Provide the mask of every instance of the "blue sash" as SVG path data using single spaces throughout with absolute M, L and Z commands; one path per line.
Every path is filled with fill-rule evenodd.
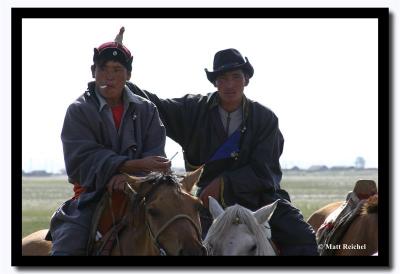
M 235 131 L 235 132 L 231 134 L 227 140 L 220 146 L 214 154 L 206 163 L 222 159 L 237 157 L 237 156 L 239 152 L 239 145 L 241 134 L 241 132 L 239 128 Z

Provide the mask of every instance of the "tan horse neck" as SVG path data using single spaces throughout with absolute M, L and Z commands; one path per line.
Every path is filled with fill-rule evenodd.
M 357 217 L 352 223 L 343 237 L 340 244 L 356 245 L 357 248 L 351 249 L 347 249 L 339 250 L 335 255 L 356 256 L 370 256 L 378 251 L 378 195 L 376 194 L 369 198 L 363 205 L 359 215 Z
M 354 245 L 354 248 L 349 248 L 337 250 L 335 255 L 342 256 L 369 256 L 373 254 L 378 251 L 378 214 L 372 213 L 373 214 L 360 215 L 354 220 L 343 237 L 339 244 L 342 246 L 345 244 L 350 245 Z
M 352 248 L 340 248 L 335 251 L 335 255 L 340 256 L 370 256 L 378 250 L 378 213 L 371 213 L 369 214 L 362 214 L 356 217 L 339 243 L 337 245 L 343 247 L 345 245 Z M 325 220 L 330 214 L 345 202 L 335 202 L 327 205 L 313 213 L 307 221 L 311 225 L 316 232 L 319 228 Z M 359 244 L 359 246 L 350 247 L 352 244 Z
M 45 240 L 45 237 L 48 231 L 48 229 L 44 229 L 35 232 L 27 236 L 22 239 L 22 256 L 46 256 L 50 255 L 52 245 L 50 241 Z
M 159 255 L 159 253 L 152 241 L 148 231 L 145 226 L 139 227 L 141 228 L 135 227 L 136 228 L 130 227 L 126 228 L 119 236 L 119 243 L 121 246 L 121 250 L 116 242 L 111 254 L 113 256 L 148 256 Z
M 113 248 L 111 252 L 111 256 L 126 256 L 157 255 L 156 250 L 153 244 L 152 244 L 150 236 L 145 224 L 145 216 L 143 200 L 136 200 L 128 202 L 128 203 L 123 214 L 126 222 L 126 226 L 119 233 L 119 234 L 115 240 Z M 144 199 L 141 197 L 136 197 L 136 199 Z
M 186 205 L 191 208 L 195 208 L 189 201 L 194 198 L 177 184 L 173 185 L 167 183 L 155 186 L 155 190 L 151 195 L 149 200 L 145 200 L 135 204 L 133 210 L 131 205 L 126 208 L 127 213 L 128 226 L 124 229 L 119 237 L 120 249 L 116 243 L 111 255 L 127 255 L 131 256 L 150 255 L 162 255 L 158 245 L 161 238 L 167 233 L 173 242 L 182 242 L 175 239 L 182 239 L 183 235 L 189 239 L 188 235 L 194 230 L 193 225 L 186 219 L 189 218 L 194 220 L 198 219 L 198 216 L 190 216 L 183 210 Z M 146 224 L 149 222 L 147 208 L 155 208 L 161 209 L 168 214 L 162 216 L 164 217 L 159 226 L 151 227 L 152 223 Z M 182 219 L 185 220 L 183 224 L 192 226 L 189 228 L 183 227 L 184 231 L 173 231 L 178 229 L 174 229 L 168 230 L 163 228 L 169 228 L 177 224 L 182 224 L 181 218 L 182 215 L 188 216 Z M 164 232 L 158 240 L 153 239 L 160 231 Z M 198 243 L 201 245 L 201 239 L 197 238 L 197 234 L 193 232 L 193 238 L 199 239 Z M 151 235 L 148 225 L 153 231 L 154 235 Z M 181 203 L 185 201 L 185 206 Z M 162 248 L 167 248 L 167 246 L 162 246 Z

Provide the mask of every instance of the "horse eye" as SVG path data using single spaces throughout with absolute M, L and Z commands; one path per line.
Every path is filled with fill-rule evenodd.
M 255 243 L 250 249 L 251 253 L 252 252 L 256 251 L 257 246 Z
M 153 217 L 156 217 L 160 215 L 160 211 L 158 209 L 152 208 L 148 208 L 147 212 L 149 212 L 147 213 Z

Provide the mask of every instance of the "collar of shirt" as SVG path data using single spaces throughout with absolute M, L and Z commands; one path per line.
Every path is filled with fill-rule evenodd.
M 232 112 L 228 112 L 225 110 L 219 105 L 218 108 L 219 112 L 221 117 L 225 118 L 229 116 L 234 119 L 240 118 L 241 120 L 242 116 L 242 107 L 237 108 L 237 109 Z
M 123 99 L 124 109 L 127 109 L 129 104 L 132 103 L 139 104 L 143 103 L 138 99 L 138 97 L 132 93 L 130 89 L 126 86 L 125 85 L 123 92 Z M 95 89 L 96 98 L 97 97 L 99 101 L 99 112 L 101 112 L 103 108 L 107 105 L 108 105 L 105 99 L 101 94 L 97 87 Z
M 207 100 L 209 108 L 211 109 L 220 105 L 220 99 L 218 93 L 218 91 L 213 92 L 215 93 L 210 93 L 206 96 L 208 97 Z M 242 100 L 242 109 L 246 109 L 247 107 L 247 102 L 248 100 L 244 93 L 243 95 Z
M 243 93 L 242 105 L 241 109 L 242 119 L 242 131 L 243 133 L 246 129 L 246 128 L 245 124 L 247 123 L 247 121 L 249 114 L 249 103 L 251 102 Z M 219 106 L 220 99 L 218 93 L 218 91 L 214 91 L 216 92 L 210 93 L 206 96 L 208 97 L 207 100 L 208 107 L 210 110 Z
M 232 112 L 228 112 L 224 110 L 221 106 L 218 106 L 218 109 L 221 120 L 225 131 L 226 131 L 228 137 L 229 136 L 242 124 L 243 118 L 242 111 L 242 107 L 239 107 L 239 108 Z

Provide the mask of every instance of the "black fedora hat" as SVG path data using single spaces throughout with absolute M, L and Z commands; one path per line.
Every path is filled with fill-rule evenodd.
M 209 71 L 205 69 L 206 74 L 209 81 L 214 84 L 217 76 L 225 72 L 240 69 L 242 69 L 244 73 L 248 75 L 249 79 L 253 76 L 254 72 L 252 65 L 248 61 L 247 57 L 244 59 L 238 50 L 231 48 L 223 50 L 217 52 L 214 57 L 213 67 L 214 71 Z

